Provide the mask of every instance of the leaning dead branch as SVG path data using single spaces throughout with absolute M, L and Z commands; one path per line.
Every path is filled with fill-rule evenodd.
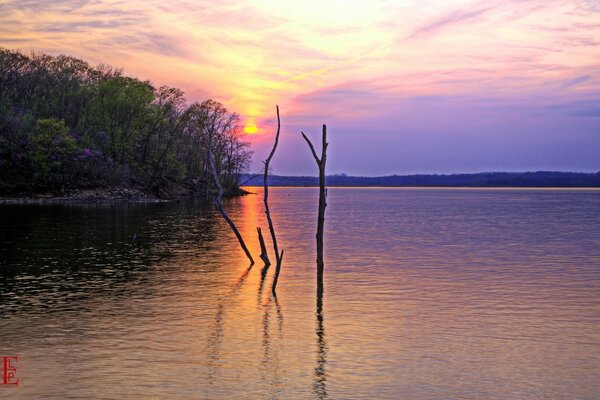
M 326 125 L 323 125 L 322 132 L 322 147 L 321 158 L 318 157 L 313 145 L 306 135 L 302 132 L 303 137 L 307 143 L 310 149 L 319 169 L 319 197 L 318 220 L 316 237 L 317 253 L 317 282 L 318 290 L 323 291 L 323 273 L 324 269 L 323 244 L 324 223 L 325 219 L 326 198 L 327 192 L 325 186 L 325 177 L 326 155 L 328 144 L 326 141 Z
M 261 252 L 260 257 L 263 261 L 266 267 L 271 265 L 266 248 L 265 242 L 263 237 L 261 228 L 257 226 L 257 230 Z
M 278 123 L 277 128 L 277 132 L 275 138 L 275 142 L 270 154 L 264 162 L 264 178 L 263 183 L 264 187 L 263 196 L 265 211 L 272 239 L 275 254 L 277 262 L 280 258 L 277 242 L 268 204 L 269 189 L 268 182 L 268 176 L 269 166 L 272 158 L 276 150 L 278 143 L 280 131 L 280 120 L 279 109 L 276 105 L 277 119 Z
M 256 178 L 262 174 L 264 174 L 263 173 L 262 169 L 260 172 L 248 178 L 243 182 L 240 184 L 238 185 L 241 187 L 245 185 L 247 183 L 255 178 Z
M 208 147 L 208 160 L 210 165 L 210 169 L 213 176 L 213 178 L 218 189 L 218 193 L 215 199 L 215 203 L 220 213 L 229 225 L 231 229 L 236 236 L 241 246 L 252 266 L 254 264 L 254 260 L 247 247 L 240 233 L 233 222 L 228 216 L 223 208 L 221 201 L 223 193 L 223 189 L 218 176 L 212 151 L 209 145 Z

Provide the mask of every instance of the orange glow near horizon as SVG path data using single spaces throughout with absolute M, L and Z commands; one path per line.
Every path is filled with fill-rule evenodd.
M 299 101 L 303 96 L 343 87 L 374 90 L 390 95 L 421 94 L 453 94 L 476 90 L 483 81 L 486 87 L 506 93 L 533 89 L 547 79 L 567 79 L 574 74 L 581 74 L 598 63 L 598 57 L 586 47 L 600 40 L 597 25 L 597 10 L 588 12 L 565 1 L 534 1 L 530 4 L 514 1 L 483 7 L 477 1 L 462 1 L 458 4 L 437 0 L 429 7 L 422 7 L 410 0 L 402 0 L 392 3 L 381 1 L 365 2 L 329 0 L 316 7 L 294 0 L 278 5 L 265 0 L 243 1 L 239 5 L 225 1 L 206 7 L 184 0 L 176 6 L 167 6 L 163 2 L 134 0 L 121 4 L 103 0 L 72 8 L 67 0 L 60 0 L 51 5 L 41 1 L 39 7 L 19 5 L 19 1 L 8 1 L 0 18 L 0 46 L 74 55 L 96 64 L 103 63 L 124 68 L 125 72 L 161 84 L 184 88 L 190 100 L 202 100 L 211 96 L 245 117 L 269 117 L 274 104 L 280 104 L 287 114 L 307 111 Z M 505 78 L 531 79 L 526 87 Z M 581 91 L 589 88 L 598 81 L 588 81 L 578 86 Z M 524 64 L 526 57 L 539 59 L 539 65 Z M 481 54 L 484 48 L 497 49 L 492 53 Z M 552 69 L 544 68 L 544 64 L 553 65 Z M 382 88 L 383 80 L 390 84 Z
M 0 46 L 21 50 L 73 55 L 93 63 L 122 67 L 126 74 L 149 80 L 156 86 L 167 85 L 183 89 L 189 102 L 213 98 L 240 115 L 242 131 L 253 145 L 265 142 L 274 135 L 275 104 L 279 104 L 284 121 L 283 130 L 317 129 L 322 123 L 357 132 L 370 132 L 369 141 L 374 141 L 374 131 L 380 128 L 382 147 L 389 148 L 390 137 L 432 126 L 431 130 L 449 135 L 445 125 L 449 115 L 462 117 L 457 133 L 469 128 L 480 130 L 471 113 L 486 121 L 515 120 L 515 116 L 490 117 L 483 114 L 489 109 L 507 113 L 536 104 L 551 110 L 558 104 L 573 104 L 573 115 L 597 115 L 590 106 L 600 95 L 599 6 L 593 1 L 542 0 L 489 2 L 432 0 L 425 5 L 415 0 L 386 1 L 326 0 L 317 3 L 298 0 L 275 3 L 265 0 L 221 0 L 205 5 L 192 0 L 183 0 L 170 4 L 157 0 L 73 2 L 65 0 L 49 2 L 1 0 Z M 527 132 L 530 126 L 540 126 L 534 144 L 548 129 L 523 118 L 516 120 Z M 455 112 L 445 109 L 449 104 L 463 107 Z M 418 129 L 406 126 L 418 116 Z M 352 147 L 363 149 L 356 134 Z M 418 108 L 428 100 L 436 104 Z M 502 135 L 496 127 L 489 135 Z M 526 118 L 536 117 L 534 109 Z M 264 156 L 256 151 L 257 160 Z
M 246 121 L 244 125 L 244 133 L 248 135 L 255 135 L 259 134 L 259 130 L 256 123 L 256 118 L 252 117 L 251 117 L 246 120 Z

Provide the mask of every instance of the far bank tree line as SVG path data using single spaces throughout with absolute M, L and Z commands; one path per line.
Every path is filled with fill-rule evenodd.
M 83 60 L 62 55 L 30 54 L 0 48 L 0 192 L 29 192 L 75 188 L 133 185 L 157 193 L 173 184 L 207 188 L 212 179 L 209 162 L 210 147 L 219 178 L 226 190 L 237 187 L 238 177 L 249 165 L 251 153 L 248 144 L 241 139 L 238 115 L 230 112 L 221 104 L 212 100 L 189 104 L 181 89 L 164 86 L 156 88 L 149 82 L 126 76 L 120 70 L 105 66 L 93 67 Z

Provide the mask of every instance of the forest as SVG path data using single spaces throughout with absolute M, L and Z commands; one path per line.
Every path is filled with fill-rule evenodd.
M 181 89 L 165 86 L 155 87 L 150 82 L 127 76 L 119 69 L 104 65 L 92 66 L 84 60 L 64 55 L 56 56 L 38 53 L 26 54 L 0 47 L 0 194 L 59 192 L 82 188 L 135 187 L 160 196 L 166 196 L 176 188 L 209 193 L 211 181 L 208 150 L 211 150 L 219 178 L 225 190 L 236 190 L 239 177 L 249 166 L 251 154 L 248 143 L 242 139 L 238 115 L 229 111 L 217 101 L 189 102 Z

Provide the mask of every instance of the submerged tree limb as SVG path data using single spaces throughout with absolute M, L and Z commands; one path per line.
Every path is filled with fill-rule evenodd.
M 218 193 L 215 199 L 215 203 L 220 213 L 229 225 L 231 229 L 236 236 L 241 246 L 252 266 L 255 263 L 253 258 L 248 249 L 240 233 L 233 222 L 228 216 L 223 208 L 221 201 L 223 193 L 223 189 L 221 184 L 217 173 L 213 156 L 212 151 L 209 145 L 208 150 L 208 159 L 210 166 L 211 172 L 218 189 Z
M 262 259 L 265 265 L 265 266 L 269 266 L 271 264 L 268 255 L 266 248 L 265 242 L 263 237 L 261 228 L 257 227 L 259 242 L 261 250 L 260 258 Z
M 260 172 L 246 179 L 243 183 L 239 184 L 240 187 L 244 186 L 247 183 L 253 179 L 256 178 L 262 174 L 264 174 L 263 173 L 262 169 Z

